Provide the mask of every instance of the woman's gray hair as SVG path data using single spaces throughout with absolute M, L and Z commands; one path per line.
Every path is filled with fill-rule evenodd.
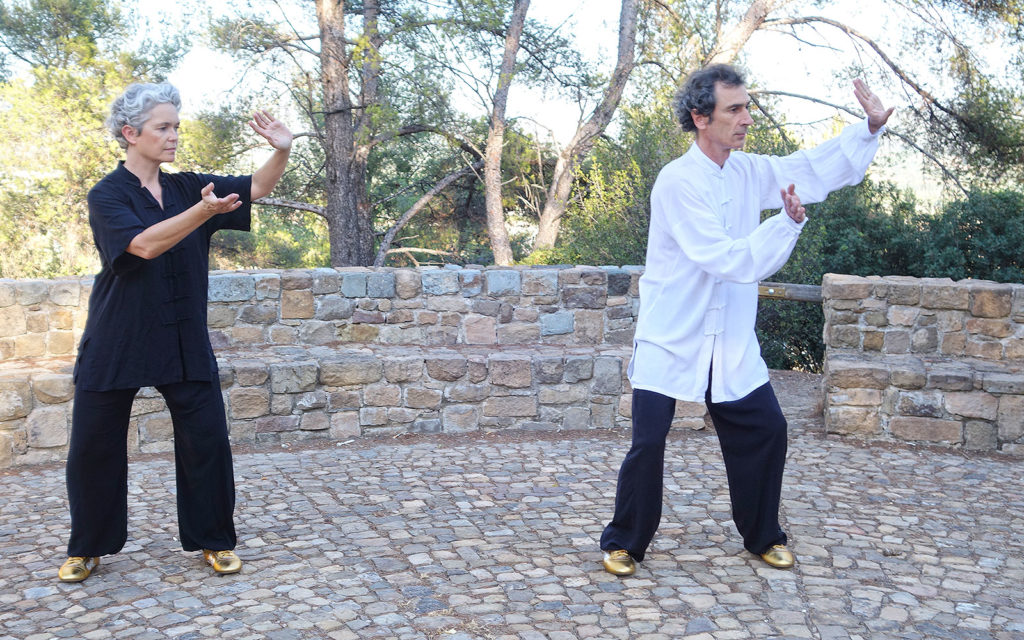
M 151 109 L 158 104 L 168 103 L 181 110 L 181 102 L 178 90 L 172 85 L 166 82 L 157 84 L 147 83 L 138 83 L 130 85 L 123 93 L 115 99 L 111 105 L 111 112 L 105 123 L 107 127 L 122 148 L 128 148 L 128 143 L 122 133 L 123 126 L 127 125 L 140 132 L 144 124 L 149 119 Z
M 721 83 L 728 87 L 745 86 L 746 82 L 741 72 L 729 65 L 723 64 L 714 64 L 694 72 L 688 76 L 673 98 L 672 105 L 674 112 L 684 131 L 690 132 L 697 130 L 692 115 L 693 111 L 702 116 L 711 116 L 716 105 L 715 90 L 716 83 Z

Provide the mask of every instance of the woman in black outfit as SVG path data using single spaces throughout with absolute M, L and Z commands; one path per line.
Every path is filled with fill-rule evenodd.
M 174 161 L 178 139 L 180 97 L 173 85 L 163 84 L 133 84 L 113 102 L 107 127 L 125 150 L 125 159 L 88 192 L 89 219 L 102 266 L 93 284 L 88 317 L 74 370 L 75 394 L 66 476 L 72 528 L 66 559 L 58 574 L 62 582 L 81 582 L 98 566 L 100 556 L 119 552 L 127 539 L 127 433 L 133 399 L 140 387 L 153 386 L 163 395 L 173 420 L 178 522 L 182 547 L 187 551 L 200 551 L 216 573 L 235 573 L 242 568 L 235 551 L 234 482 L 227 426 L 216 363 L 207 332 L 208 251 L 211 235 L 219 229 L 249 230 L 251 200 L 268 195 L 283 175 L 294 137 L 285 125 L 264 112 L 257 112 L 248 125 L 275 149 L 264 165 L 249 177 L 161 172 L 160 164 Z

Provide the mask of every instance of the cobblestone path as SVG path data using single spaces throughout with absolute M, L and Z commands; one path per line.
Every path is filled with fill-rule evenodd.
M 61 584 L 56 579 L 68 531 L 63 466 L 40 466 L 0 474 L 0 638 L 26 640 L 54 638 L 202 638 L 467 639 L 681 638 L 701 640 L 756 638 L 876 639 L 1024 639 L 1024 461 L 943 450 L 862 444 L 823 436 L 809 429 L 792 431 L 782 513 L 799 564 L 791 571 L 774 570 L 743 550 L 730 518 L 725 478 L 716 438 L 706 431 L 673 434 L 666 459 L 666 503 L 663 522 L 649 555 L 633 577 L 619 579 L 601 570 L 597 540 L 612 506 L 616 474 L 629 440 L 620 432 L 513 433 L 369 439 L 348 443 L 236 451 L 238 552 L 246 564 L 241 574 L 215 577 L 196 553 L 183 553 L 177 543 L 172 462 L 169 456 L 143 456 L 130 464 L 130 540 L 122 553 L 107 558 L 85 584 Z

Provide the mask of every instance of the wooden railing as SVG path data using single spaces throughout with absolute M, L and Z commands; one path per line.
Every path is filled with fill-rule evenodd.
M 759 285 L 759 298 L 766 299 L 780 299 L 818 303 L 822 303 L 822 287 L 817 285 L 810 285 L 768 282 L 761 282 Z

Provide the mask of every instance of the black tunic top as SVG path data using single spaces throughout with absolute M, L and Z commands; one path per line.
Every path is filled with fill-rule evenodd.
M 88 195 L 89 221 L 103 267 L 94 280 L 87 321 L 79 348 L 74 375 L 76 387 L 90 392 L 151 386 L 184 381 L 215 381 L 218 369 L 207 331 L 208 254 L 211 235 L 219 229 L 250 230 L 251 176 L 219 176 L 191 173 L 159 173 L 164 208 L 122 163 L 92 188 Z M 201 200 L 201 189 L 212 181 L 218 198 L 236 192 L 244 204 L 233 212 L 214 216 L 165 253 L 149 261 L 125 251 L 133 238 L 147 228 L 184 211 Z

